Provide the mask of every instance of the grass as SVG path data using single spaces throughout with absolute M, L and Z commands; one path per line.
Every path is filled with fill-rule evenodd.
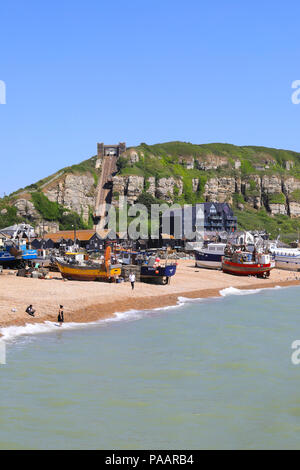
M 300 232 L 300 219 L 292 219 L 286 215 L 280 215 L 270 216 L 265 209 L 256 210 L 254 209 L 245 209 L 243 210 L 234 210 L 236 217 L 237 215 L 239 229 L 246 230 L 265 230 L 270 234 L 270 238 L 275 239 L 280 233 L 281 241 L 289 242 L 298 238 L 298 232 Z
M 293 202 L 299 202 L 300 204 L 300 189 L 293 191 L 289 196 L 289 200 Z
M 0 200 L 0 229 L 13 225 L 17 223 L 20 223 L 24 220 L 17 216 L 17 211 L 16 207 L 10 205 L 6 198 Z
M 284 194 L 282 193 L 273 193 L 268 195 L 268 203 L 271 204 L 284 204 L 286 203 L 286 199 Z
M 82 217 L 59 204 L 51 201 L 46 197 L 44 193 L 40 192 L 35 192 L 31 194 L 32 200 L 36 210 L 38 211 L 43 219 L 49 221 L 59 221 L 60 230 L 71 230 L 75 224 L 77 228 L 82 229 L 88 228 L 88 225 L 84 223 Z
M 95 168 L 95 163 L 98 156 L 94 156 L 90 158 L 83 161 L 78 164 L 70 165 L 72 166 L 65 167 L 55 173 L 36 182 L 23 188 L 21 188 L 13 193 L 11 193 L 9 197 L 16 196 L 22 191 L 32 192 L 39 191 L 42 187 L 48 183 L 54 178 L 59 175 L 62 176 L 69 173 L 76 174 L 83 174 L 90 173 L 94 178 L 94 185 L 96 188 L 98 181 L 99 176 L 99 172 Z

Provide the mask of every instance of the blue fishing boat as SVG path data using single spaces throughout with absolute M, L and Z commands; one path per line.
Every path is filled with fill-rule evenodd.
M 149 282 L 154 282 L 164 284 L 169 284 L 170 278 L 176 274 L 177 264 L 168 264 L 165 266 L 155 266 L 141 265 L 141 271 L 140 276 L 142 281 Z
M 176 275 L 177 263 L 170 260 L 164 260 L 163 265 L 161 260 L 154 255 L 153 251 L 148 252 L 146 251 L 136 252 L 134 251 L 120 250 L 117 255 L 118 260 L 121 264 L 131 266 L 129 265 L 140 266 L 140 280 L 143 282 L 155 283 L 160 284 L 167 284 L 170 282 L 170 278 Z
M 226 245 L 225 243 L 209 243 L 208 245 L 198 250 L 194 250 L 195 260 L 195 266 L 198 267 L 210 269 L 222 269 L 222 257 L 224 256 L 224 252 Z
M 37 250 L 32 249 L 28 248 L 25 242 L 20 242 L 18 245 L 10 241 L 5 243 L 4 247 L 0 248 L 0 265 L 11 267 L 20 267 L 25 266 L 27 261 L 35 260 L 37 257 Z

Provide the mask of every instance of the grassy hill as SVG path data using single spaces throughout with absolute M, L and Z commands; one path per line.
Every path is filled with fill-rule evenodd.
M 223 143 L 215 143 L 198 145 L 187 142 L 176 141 L 151 145 L 144 143 L 128 149 L 125 157 L 121 157 L 118 162 L 119 175 L 136 175 L 145 177 L 166 178 L 172 177 L 182 179 L 183 185 L 183 192 L 181 196 L 174 194 L 175 202 L 184 203 L 196 203 L 205 201 L 203 194 L 206 182 L 211 178 L 228 177 L 238 177 L 249 180 L 249 186 L 245 194 L 234 194 L 233 203 L 240 227 L 246 229 L 265 228 L 274 238 L 280 232 L 286 240 L 296 238 L 300 225 L 300 219 L 291 219 L 286 215 L 279 215 L 271 216 L 265 209 L 255 210 L 247 201 L 247 196 L 256 196 L 257 191 L 252 176 L 275 175 L 300 179 L 300 153 L 286 150 L 254 146 L 239 146 Z M 0 200 L 0 227 L 6 226 L 19 221 L 16 209 L 12 205 L 14 201 L 24 195 L 28 195 L 41 215 L 51 220 L 63 220 L 63 207 L 48 204 L 44 199 L 41 204 L 41 196 L 36 196 L 55 179 L 63 178 L 67 174 L 88 174 L 93 175 L 96 187 L 100 173 L 95 168 L 96 157 L 94 156 L 78 164 L 64 168 L 55 173 L 13 193 L 9 196 Z M 269 196 L 269 202 L 277 204 L 284 203 L 286 197 L 281 193 L 276 193 Z M 300 190 L 295 190 L 290 200 L 300 201 Z M 198 191 L 193 191 L 192 182 L 196 177 L 199 181 Z M 131 161 L 130 156 L 131 151 L 138 154 L 138 161 Z M 216 168 L 210 167 L 209 161 L 220 161 Z M 73 215 L 67 214 L 65 228 L 72 219 Z M 240 211 L 241 204 L 245 207 Z
M 221 143 L 204 144 L 198 145 L 185 142 L 170 142 L 152 145 L 141 144 L 135 148 L 140 155 L 140 161 L 131 166 L 125 160 L 120 174 L 134 174 L 146 176 L 166 177 L 171 176 L 193 175 L 198 176 L 204 173 L 200 170 L 188 170 L 184 171 L 179 161 L 181 157 L 186 157 L 191 156 L 195 158 L 204 158 L 211 155 L 228 158 L 228 165 L 220 170 L 208 172 L 211 174 L 224 174 L 226 175 L 235 174 L 234 163 L 238 159 L 241 163 L 241 174 L 245 175 L 261 173 L 270 173 L 287 174 L 286 162 L 293 162 L 294 167 L 288 172 L 289 174 L 300 178 L 300 153 L 287 150 L 283 150 L 265 147 L 249 146 L 236 146 L 231 144 Z M 269 169 L 257 170 L 257 166 L 261 165 L 265 166 L 267 161 L 271 164 Z

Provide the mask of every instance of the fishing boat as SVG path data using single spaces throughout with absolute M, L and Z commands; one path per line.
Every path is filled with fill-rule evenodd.
M 0 265 L 8 267 L 14 267 L 21 268 L 26 266 L 28 262 L 37 259 L 38 255 L 37 250 L 31 249 L 30 240 L 34 234 L 34 228 L 27 224 L 23 223 L 21 224 L 16 224 L 1 230 L 2 235 L 4 235 L 4 240 L 0 249 Z
M 61 273 L 63 278 L 70 280 L 89 281 L 100 281 L 113 282 L 121 273 L 121 266 L 118 264 L 111 264 L 111 249 L 109 245 L 105 251 L 104 259 L 103 263 L 97 263 L 89 262 L 82 253 L 69 253 L 63 258 L 56 258 L 56 262 L 59 270 Z
M 271 255 L 267 253 L 251 252 L 237 250 L 230 253 L 225 249 L 225 255 L 222 260 L 222 268 L 223 272 L 243 276 L 255 276 L 264 278 L 269 277 L 271 271 L 275 266 L 275 261 L 271 259 Z
M 176 273 L 177 266 L 176 263 L 168 264 L 164 266 L 159 265 L 155 266 L 141 265 L 141 271 L 140 275 L 141 281 L 147 282 L 151 282 L 163 284 L 167 284 L 170 282 L 170 278 L 174 276 Z
M 270 251 L 275 262 L 276 268 L 281 269 L 295 271 L 300 271 L 300 250 L 297 248 L 281 248 L 276 246 L 276 244 L 270 245 Z
M 118 258 L 123 265 L 132 266 L 140 266 L 140 280 L 144 282 L 154 283 L 161 284 L 167 284 L 170 282 L 170 278 L 176 274 L 177 267 L 177 263 L 171 260 L 167 259 L 163 261 L 153 253 L 145 252 L 126 251 L 124 250 L 118 254 Z
M 222 257 L 224 256 L 224 252 L 226 245 L 225 243 L 210 243 L 200 249 L 194 249 L 195 261 L 195 266 L 200 268 L 217 269 L 222 269 Z
M 24 267 L 28 261 L 31 261 L 37 259 L 37 250 L 35 250 L 28 248 L 25 241 L 17 242 L 12 241 L 8 240 L 0 250 L 0 265 L 12 267 Z

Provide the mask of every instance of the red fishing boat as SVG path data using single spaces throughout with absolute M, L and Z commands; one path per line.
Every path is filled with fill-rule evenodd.
M 275 266 L 275 262 L 271 259 L 271 255 L 267 253 L 263 253 L 242 251 L 235 251 L 232 253 L 228 253 L 223 257 L 222 262 L 222 268 L 223 272 L 243 276 L 254 276 L 266 278 L 270 276 L 270 272 Z

